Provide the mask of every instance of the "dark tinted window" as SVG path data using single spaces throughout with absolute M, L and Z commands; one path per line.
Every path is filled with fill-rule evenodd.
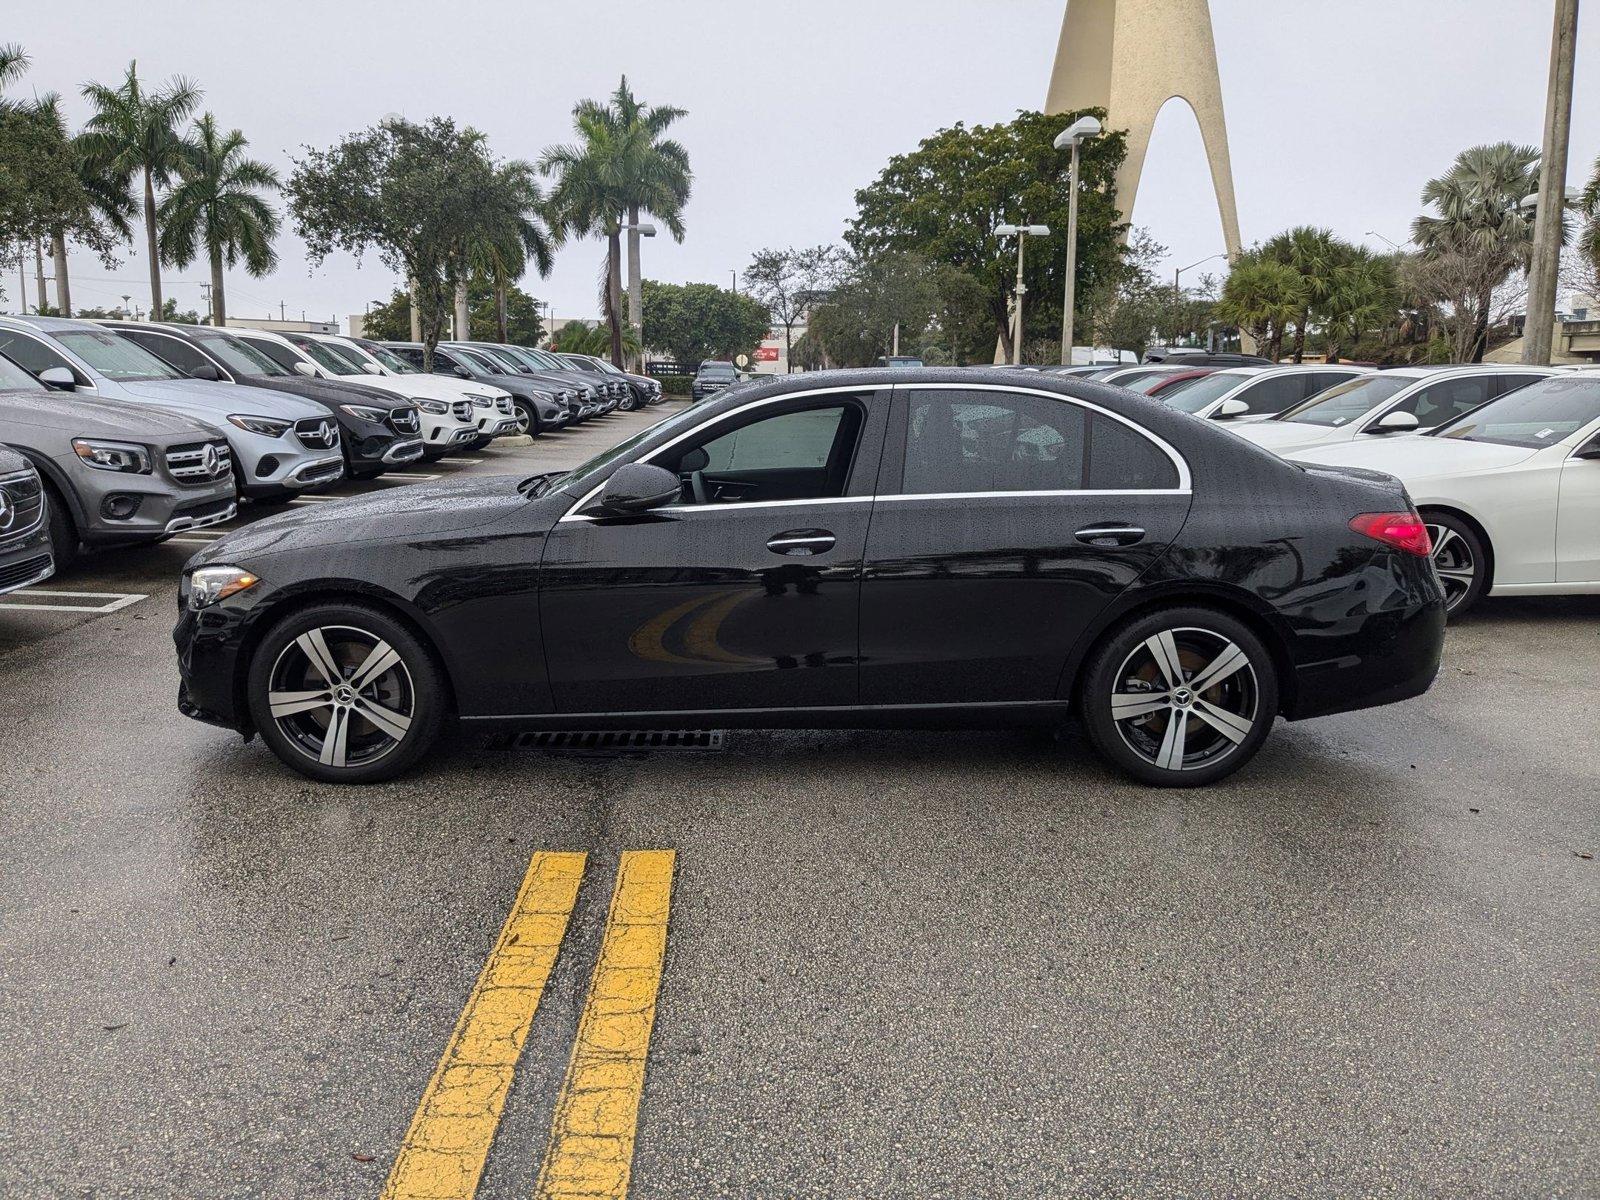
M 1043 397 L 997 392 L 911 392 L 902 494 L 926 494 L 1078 490 L 1084 486 L 1085 412 L 1080 406 Z
M 1393 411 L 1404 411 L 1416 416 L 1421 429 L 1430 429 L 1454 420 L 1491 399 L 1495 393 L 1495 377 L 1490 375 L 1476 375 L 1444 380 L 1419 390 L 1400 402 Z
M 1352 376 L 1347 372 L 1314 372 L 1306 375 L 1303 396 L 1307 398 L 1314 397 L 1324 391 L 1349 380 Z
M 1540 381 L 1546 376 L 1527 374 L 1508 374 L 1496 376 L 1495 396 L 1498 397 Z
M 1311 377 L 1301 374 L 1270 375 L 1239 393 L 1235 398 L 1244 401 L 1248 406 L 1250 416 L 1275 415 L 1296 404 L 1307 396 L 1306 386 Z
M 202 353 L 179 337 L 139 331 L 119 331 L 119 335 L 150 351 L 166 361 L 185 374 L 192 372 L 195 368 L 206 365 L 213 365 Z
M 1089 413 L 1089 431 L 1087 486 L 1090 490 L 1156 490 L 1177 488 L 1181 482 L 1178 471 L 1171 459 L 1150 439 L 1120 422 L 1097 413 Z
M 81 386 L 90 382 L 60 354 L 33 338 L 9 331 L 0 331 L 0 352 L 36 376 L 46 369 L 61 367 L 70 370 Z

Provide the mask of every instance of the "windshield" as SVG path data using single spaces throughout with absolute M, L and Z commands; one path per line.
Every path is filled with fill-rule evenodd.
M 125 339 L 97 331 L 64 331 L 56 335 L 58 341 L 99 373 L 114 381 L 127 382 L 186 378 L 183 374 L 150 352 Z
M 699 369 L 699 374 L 706 377 L 725 378 L 737 378 L 737 372 L 732 364 L 716 362 L 703 364 Z
M 522 347 L 516 347 L 515 352 L 529 362 L 542 369 L 567 371 L 571 370 L 570 364 L 552 355 L 534 348 Z
M 584 462 L 570 471 L 553 477 L 543 487 L 540 494 L 565 487 L 581 493 L 592 475 L 617 460 L 626 456 L 647 439 L 682 426 L 692 425 L 703 419 L 703 413 L 700 409 L 689 407 L 672 414 Z
M 1324 391 L 1272 419 L 1328 427 L 1340 427 L 1358 418 L 1418 381 L 1412 377 L 1379 374 L 1352 379 Z
M 1120 385 L 1140 394 L 1149 395 L 1153 390 L 1171 382 L 1180 372 L 1165 371 L 1152 373 L 1132 383 L 1125 382 Z M 1180 381 L 1172 386 L 1180 387 L 1184 381 Z
M 1435 436 L 1475 442 L 1485 442 L 1538 449 L 1558 443 L 1568 436 L 1600 419 L 1600 376 L 1592 377 L 1558 377 L 1542 380 L 1482 406 L 1436 432 Z
M 373 343 L 360 343 L 362 349 L 389 370 L 397 374 L 421 374 L 418 369 L 405 361 L 386 348 Z
M 198 337 L 198 342 L 207 352 L 225 364 L 232 371 L 243 376 L 285 376 L 291 373 L 260 351 L 238 339 L 220 335 L 208 334 Z
M 301 352 L 332 373 L 341 376 L 361 375 L 365 374 L 358 365 L 338 354 L 328 345 L 308 339 L 290 339 Z
M 1186 384 L 1179 384 L 1162 392 L 1157 398 L 1171 407 L 1191 414 L 1199 412 L 1210 404 L 1247 381 L 1249 377 L 1222 373 L 1214 373 L 1196 379 Z
M 31 374 L 8 358 L 0 353 L 0 390 L 45 390 L 45 386 L 37 381 Z

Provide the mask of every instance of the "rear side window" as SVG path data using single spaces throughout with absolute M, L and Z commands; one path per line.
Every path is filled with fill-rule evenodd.
M 1312 377 L 1302 374 L 1287 374 L 1267 377 L 1240 392 L 1236 398 L 1246 402 L 1251 416 L 1275 415 L 1296 404 L 1308 395 L 1306 388 Z
M 1393 411 L 1409 412 L 1416 417 L 1421 428 L 1430 429 L 1451 422 L 1494 397 L 1496 393 L 1496 376 L 1484 374 L 1444 380 L 1421 389 L 1400 402 Z
M 1157 490 L 1178 488 L 1180 479 L 1173 461 L 1149 438 L 1120 421 L 1073 403 L 1032 394 L 951 391 L 909 392 L 902 494 L 915 495 L 1097 490 Z
M 1526 374 L 1509 374 L 1496 376 L 1495 397 L 1499 397 L 1541 380 L 1545 376 Z
M 119 330 L 119 335 L 132 341 L 153 353 L 186 374 L 203 365 L 209 365 L 210 361 L 199 351 L 178 337 L 140 332 L 125 332 Z

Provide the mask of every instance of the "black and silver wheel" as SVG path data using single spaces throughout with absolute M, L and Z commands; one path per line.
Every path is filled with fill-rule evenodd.
M 1088 734 L 1098 750 L 1137 780 L 1161 786 L 1197 786 L 1221 779 L 1249 762 L 1264 740 L 1279 710 L 1276 672 L 1269 653 L 1255 634 L 1236 619 L 1210 609 L 1170 609 L 1141 618 L 1112 635 L 1091 657 L 1083 677 L 1082 706 Z
M 444 683 L 429 653 L 408 629 L 381 611 L 359 605 L 323 605 L 295 613 L 268 633 L 252 660 L 248 683 L 250 711 L 261 736 L 284 763 L 313 778 L 336 782 L 374 782 L 391 778 L 415 763 L 437 738 L 445 707 Z
M 1447 615 L 1454 616 L 1464 613 L 1481 597 L 1487 585 L 1487 556 L 1481 538 L 1471 526 L 1451 514 L 1433 513 L 1423 515 L 1432 546 L 1432 560 L 1444 590 Z
M 541 431 L 541 424 L 534 406 L 531 402 L 518 398 L 514 403 L 516 420 L 519 434 L 537 437 Z

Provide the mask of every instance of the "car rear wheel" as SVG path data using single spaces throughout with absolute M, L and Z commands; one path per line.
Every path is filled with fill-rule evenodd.
M 1447 616 L 1454 617 L 1463 614 L 1480 599 L 1488 584 L 1488 557 L 1482 539 L 1470 525 L 1450 513 L 1423 513 L 1432 546 L 1432 559 L 1444 589 Z
M 257 730 L 282 762 L 304 775 L 327 782 L 368 783 L 390 779 L 414 765 L 437 740 L 446 709 L 446 688 L 442 675 L 428 651 L 406 627 L 382 611 L 363 605 L 325 604 L 297 611 L 268 632 L 252 659 L 247 682 L 249 708 Z
M 1091 656 L 1082 678 L 1081 708 L 1089 737 L 1100 753 L 1138 781 L 1158 786 L 1189 787 L 1211 783 L 1230 775 L 1250 760 L 1265 739 L 1278 712 L 1278 685 L 1273 660 L 1260 639 L 1241 622 L 1221 612 L 1202 608 L 1171 608 L 1139 618 L 1109 636 Z

